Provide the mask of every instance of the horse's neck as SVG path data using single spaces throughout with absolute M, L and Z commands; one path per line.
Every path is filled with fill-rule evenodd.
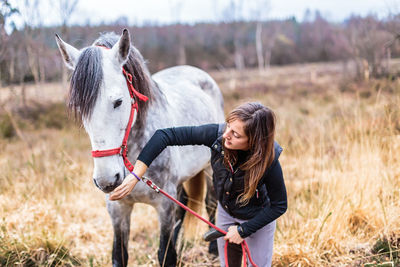
M 140 152 L 156 130 L 165 127 L 165 122 L 167 115 L 167 108 L 165 96 L 155 82 L 151 81 L 152 85 L 151 86 L 152 92 L 151 99 L 149 99 L 148 108 L 147 108 L 143 117 L 142 127 L 135 127 L 135 124 L 133 125 L 128 142 L 129 151 L 131 151 L 130 156 L 137 157 Z

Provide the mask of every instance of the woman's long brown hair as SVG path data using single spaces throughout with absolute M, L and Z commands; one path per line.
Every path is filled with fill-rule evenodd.
M 247 161 L 246 161 L 238 167 L 244 171 L 245 171 L 244 192 L 238 196 L 238 202 L 242 205 L 246 205 L 255 193 L 258 183 L 264 174 L 266 170 L 272 163 L 275 157 L 274 148 L 275 124 L 276 118 L 273 111 L 259 103 L 255 102 L 250 102 L 241 105 L 230 112 L 226 120 L 227 124 L 238 119 L 244 123 L 244 129 L 249 141 L 249 155 Z M 238 158 L 237 155 L 237 151 L 228 149 L 224 147 L 224 163 L 229 169 L 229 163 L 235 165 Z M 223 144 L 226 142 L 223 139 Z

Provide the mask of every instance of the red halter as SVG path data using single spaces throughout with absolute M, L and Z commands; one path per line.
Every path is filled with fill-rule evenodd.
M 135 110 L 138 111 L 138 106 L 134 96 L 136 96 L 138 100 L 147 101 L 148 97 L 142 94 L 135 90 L 132 83 L 132 76 L 130 73 L 126 72 L 124 68 L 121 69 L 126 79 L 127 84 L 131 98 L 131 110 L 130 114 L 129 121 L 126 128 L 124 137 L 121 146 L 117 148 L 104 150 L 100 150 L 92 151 L 92 157 L 104 157 L 119 154 L 123 157 L 124 163 L 127 169 L 131 172 L 133 171 L 134 167 L 131 163 L 127 157 L 127 144 L 131 128 L 132 128 L 132 124 Z

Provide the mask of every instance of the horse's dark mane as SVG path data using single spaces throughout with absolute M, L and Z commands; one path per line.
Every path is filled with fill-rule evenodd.
M 94 42 L 93 46 L 88 47 L 83 50 L 71 78 L 71 83 L 68 107 L 76 113 L 79 111 L 83 118 L 89 118 L 91 114 L 98 95 L 100 86 L 103 80 L 102 62 L 101 51 L 102 47 L 112 48 L 119 40 L 119 36 L 114 33 L 104 33 Z M 131 46 L 127 62 L 124 66 L 125 70 L 133 76 L 133 85 L 136 90 L 150 98 L 146 103 L 136 98 L 139 108 L 139 112 L 137 116 L 136 124 L 140 127 L 144 122 L 144 118 L 149 105 L 148 101 L 152 101 L 153 97 L 151 88 L 153 84 L 148 70 L 142 55 L 132 44 Z
M 68 100 L 68 107 L 77 115 L 79 112 L 83 118 L 87 118 L 91 115 L 93 108 L 98 96 L 99 89 L 103 80 L 102 61 L 101 53 L 98 47 L 88 47 L 82 51 L 71 77 L 70 90 Z

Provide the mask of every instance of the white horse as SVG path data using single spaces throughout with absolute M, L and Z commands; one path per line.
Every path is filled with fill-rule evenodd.
M 93 45 L 79 50 L 66 43 L 56 34 L 56 40 L 63 59 L 68 68 L 73 70 L 70 86 L 69 101 L 69 108 L 82 118 L 83 125 L 89 136 L 93 150 L 107 151 L 121 146 L 127 128 L 131 130 L 127 146 L 127 157 L 134 161 L 143 147 L 157 129 L 166 127 L 212 123 L 220 123 L 224 121 L 223 100 L 221 93 L 215 81 L 205 71 L 189 66 L 177 66 L 163 70 L 151 76 L 140 53 L 130 42 L 129 32 L 125 29 L 120 37 L 112 33 L 103 34 Z M 112 259 L 113 266 L 126 266 L 128 258 L 127 251 L 130 227 L 130 215 L 135 202 L 151 204 L 158 212 L 160 224 L 160 246 L 158 252 L 158 258 L 161 266 L 176 266 L 175 242 L 184 213 L 178 209 L 173 202 L 149 189 L 144 183 L 139 183 L 129 195 L 120 201 L 108 201 L 108 194 L 119 185 L 128 173 L 122 155 L 114 154 L 94 158 L 93 180 L 96 186 L 106 194 L 106 204 L 114 229 L 114 235 Z M 210 149 L 203 146 L 186 146 L 184 147 L 168 147 L 152 164 L 146 174 L 158 185 L 175 197 L 179 197 L 183 182 L 192 178 L 196 179 L 202 176 L 205 168 L 209 165 Z M 139 93 L 131 96 L 127 86 L 126 76 L 133 75 L 132 85 Z M 139 109 L 133 113 L 132 125 L 127 127 L 132 107 L 132 103 Z M 147 102 L 140 99 L 140 93 L 150 98 Z M 127 75 L 122 74 L 122 68 L 126 69 Z

